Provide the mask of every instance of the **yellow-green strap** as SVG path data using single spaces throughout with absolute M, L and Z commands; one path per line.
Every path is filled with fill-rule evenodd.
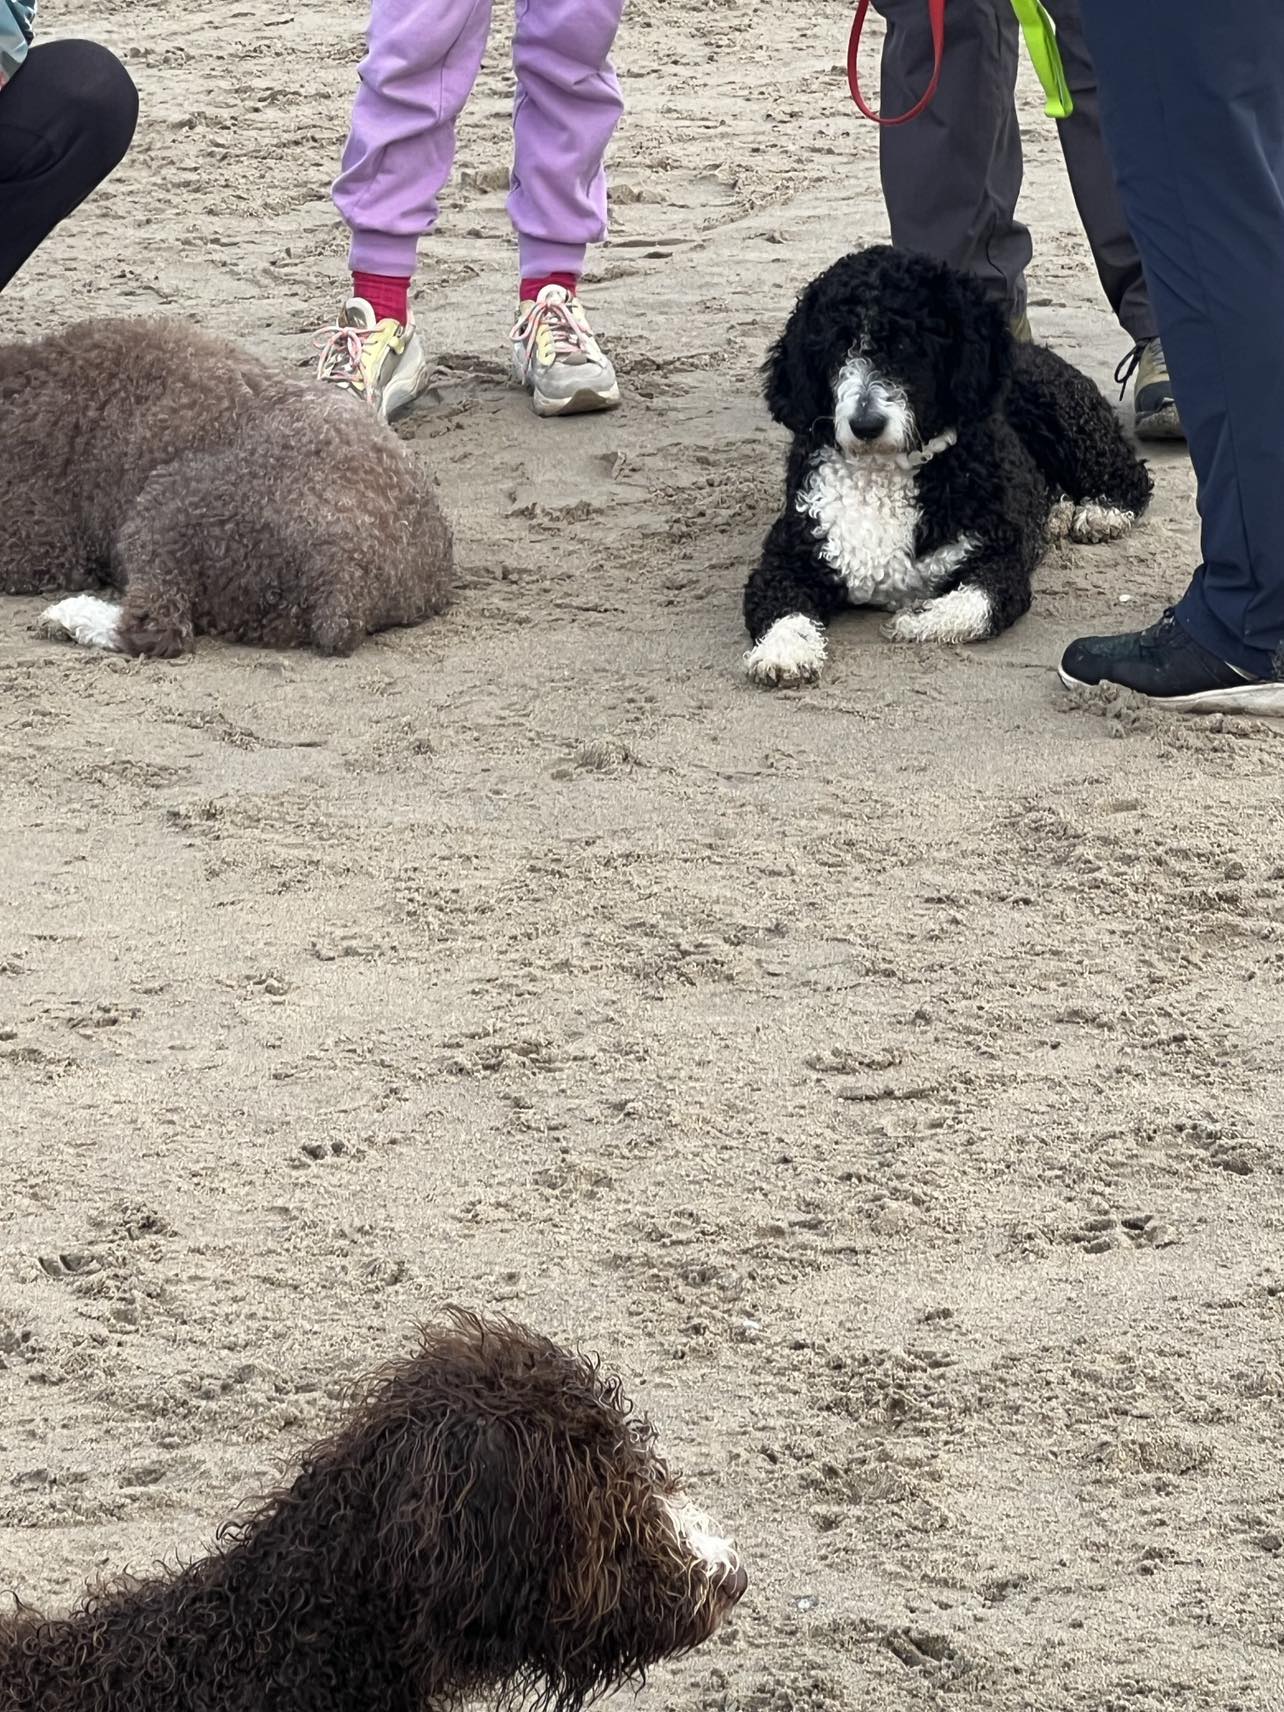
M 1046 97 L 1045 114 L 1055 119 L 1067 119 L 1073 111 L 1073 101 L 1066 79 L 1056 39 L 1055 25 L 1040 0 L 1011 0 L 1033 64 Z M 1119 4 L 1126 4 L 1128 0 L 1119 0 Z

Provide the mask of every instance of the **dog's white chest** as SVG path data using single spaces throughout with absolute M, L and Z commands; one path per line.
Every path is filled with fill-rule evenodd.
M 962 539 L 918 560 L 914 552 L 919 519 L 915 471 L 882 454 L 849 459 L 834 450 L 822 451 L 796 501 L 798 510 L 814 522 L 820 555 L 842 580 L 852 603 L 894 610 L 930 598 L 966 558 L 971 544 Z

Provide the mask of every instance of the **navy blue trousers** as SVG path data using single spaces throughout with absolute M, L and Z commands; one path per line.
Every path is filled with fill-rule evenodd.
M 1103 126 L 1130 228 L 1140 252 L 1198 482 L 1203 561 L 1176 612 L 1180 621 L 1205 647 L 1227 662 L 1258 676 L 1284 676 L 1284 0 L 1080 0 L 1083 25 L 1099 83 Z

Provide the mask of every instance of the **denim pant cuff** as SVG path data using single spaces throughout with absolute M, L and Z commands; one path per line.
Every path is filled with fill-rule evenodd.
M 1198 576 L 1174 611 L 1174 616 L 1187 632 L 1206 649 L 1227 664 L 1258 679 L 1284 679 L 1284 638 L 1275 653 L 1249 646 L 1222 622 L 1209 607 Z

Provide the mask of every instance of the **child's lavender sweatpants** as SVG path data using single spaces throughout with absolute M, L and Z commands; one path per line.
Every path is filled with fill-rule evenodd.
M 419 239 L 436 225 L 439 195 L 454 162 L 455 124 L 479 73 L 490 27 L 491 0 L 373 0 L 368 46 L 333 201 L 351 233 L 350 261 L 353 270 L 400 277 L 413 275 Z M 610 56 L 625 0 L 517 0 L 513 58 L 518 87 L 514 111 L 514 160 L 508 211 L 519 240 L 522 277 L 582 271 L 586 246 L 605 237 L 607 220 L 604 155 L 623 108 Z

